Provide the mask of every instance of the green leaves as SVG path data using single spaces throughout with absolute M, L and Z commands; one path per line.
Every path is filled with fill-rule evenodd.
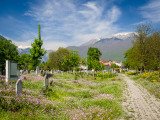
M 88 49 L 87 56 L 87 61 L 88 69 L 91 70 L 93 69 L 97 71 L 97 70 L 101 70 L 102 68 L 101 64 L 99 63 L 99 59 L 102 54 L 98 48 L 91 47 Z
M 32 48 L 30 49 L 31 57 L 31 58 L 33 69 L 37 68 L 36 67 L 40 62 L 39 58 L 40 60 L 42 55 L 43 57 L 46 53 L 46 51 L 45 50 L 41 48 L 43 44 L 43 41 L 41 40 L 40 31 L 40 23 L 38 26 L 38 40 L 36 37 L 33 43 L 31 44 Z
M 126 51 L 125 55 L 126 61 L 125 59 L 124 63 L 126 66 L 127 67 L 142 70 L 146 69 L 147 70 L 152 69 L 156 70 L 159 69 L 160 65 L 160 32 L 153 32 L 151 33 L 152 30 L 150 26 L 148 25 L 141 25 L 137 27 L 137 32 L 134 36 L 135 40 L 133 42 L 133 47 Z
M 4 68 L 5 66 L 5 60 L 7 59 L 15 61 L 18 61 L 19 55 L 18 56 L 17 46 L 14 45 L 11 40 L 3 39 L 5 38 L 0 38 L 0 68 Z

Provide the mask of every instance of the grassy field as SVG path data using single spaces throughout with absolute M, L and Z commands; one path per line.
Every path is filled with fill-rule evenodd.
M 124 86 L 123 85 L 123 81 L 115 78 L 116 74 L 107 76 L 107 74 L 104 75 L 104 80 L 101 73 L 95 74 L 96 79 L 91 76 L 88 77 L 70 74 L 64 73 L 65 74 L 60 74 L 52 76 L 49 80 L 50 84 L 48 90 L 44 90 L 44 79 L 42 76 L 26 75 L 20 76 L 23 81 L 23 95 L 17 96 L 15 92 L 15 82 L 9 83 L 5 83 L 1 76 L 0 85 L 0 119 L 10 119 L 14 120 L 21 119 L 50 119 L 69 120 L 69 119 L 73 120 L 77 120 L 77 119 L 81 120 L 90 119 L 90 120 L 97 119 L 95 120 L 102 119 L 118 119 L 123 116 L 123 112 L 121 104 L 121 99 Z M 53 83 L 50 82 L 53 81 Z
M 156 96 L 158 98 L 160 98 L 160 73 L 157 71 L 153 71 L 155 72 L 146 72 L 139 74 L 135 72 L 129 72 L 128 75 L 134 80 L 138 83 L 140 84 L 145 88 L 152 94 Z

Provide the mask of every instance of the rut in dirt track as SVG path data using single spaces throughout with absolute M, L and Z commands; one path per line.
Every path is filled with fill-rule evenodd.
M 154 96 L 150 94 L 147 90 L 138 84 L 136 83 L 128 77 L 126 75 L 122 75 L 124 80 L 126 83 L 126 88 L 124 92 L 124 96 L 126 100 L 127 101 L 123 102 L 123 106 L 126 112 L 133 118 L 130 119 L 143 120 L 160 120 L 160 100 L 155 98 Z

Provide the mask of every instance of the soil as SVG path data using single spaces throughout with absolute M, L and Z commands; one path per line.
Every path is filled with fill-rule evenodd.
M 133 120 L 160 120 L 160 99 L 158 99 L 153 95 L 152 95 L 144 88 L 140 85 L 135 82 L 135 81 L 130 79 L 130 78 L 123 74 L 123 75 L 120 76 L 123 77 L 123 78 L 126 84 L 126 87 L 124 91 L 124 100 L 125 100 L 122 105 L 123 105 L 125 112 L 127 112 L 130 117 L 128 117 L 128 119 Z

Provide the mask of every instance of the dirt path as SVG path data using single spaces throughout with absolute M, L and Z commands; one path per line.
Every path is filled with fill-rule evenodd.
M 126 88 L 124 92 L 124 94 L 125 102 L 123 102 L 123 106 L 125 110 L 131 117 L 130 119 L 141 120 L 160 120 L 160 100 L 155 98 L 155 97 L 148 92 L 148 91 L 125 75 L 122 75 L 123 78 L 126 83 Z

